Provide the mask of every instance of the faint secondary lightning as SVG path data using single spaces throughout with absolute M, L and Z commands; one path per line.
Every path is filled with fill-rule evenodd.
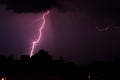
M 49 12 L 48 10 L 47 12 L 43 14 L 42 19 L 43 21 L 41 26 L 39 30 L 39 36 L 37 40 L 32 42 L 32 48 L 30 53 L 30 57 L 33 56 L 35 47 L 39 42 L 41 39 L 42 35 L 42 31 L 45 26 L 46 21 L 45 16 L 46 16 L 50 13 Z
M 99 32 L 104 31 L 110 30 L 108 29 L 111 27 L 108 26 L 104 27 L 106 28 L 101 28 L 101 29 L 98 27 L 96 27 L 97 31 L 101 31 Z

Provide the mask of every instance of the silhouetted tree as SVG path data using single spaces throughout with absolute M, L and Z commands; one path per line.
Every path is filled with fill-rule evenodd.
M 45 50 L 40 50 L 40 51 L 31 57 L 32 61 L 44 63 L 49 62 L 53 59 L 50 57 L 53 57 L 49 55 L 48 52 L 44 51 Z
M 120 70 L 120 61 L 119 59 L 113 60 L 115 61 L 109 62 L 97 61 L 91 64 L 87 65 L 81 65 L 77 66 L 75 63 L 71 62 L 65 62 L 62 56 L 59 60 L 54 60 L 53 61 L 52 56 L 49 55 L 48 52 L 44 51 L 45 50 L 40 50 L 40 51 L 31 57 L 28 56 L 30 55 L 22 55 L 20 60 L 16 60 L 11 56 L 12 57 L 8 57 L 1 55 L 0 56 L 0 80 L 2 76 L 3 77 L 7 76 L 8 79 L 6 80 L 14 80 L 14 77 L 16 77 L 15 80 L 38 80 L 36 79 L 45 80 L 43 79 L 47 80 L 51 79 L 54 80 L 50 77 L 57 76 L 60 80 L 62 79 L 66 80 L 70 79 L 75 80 L 114 80 L 118 79 L 119 80 Z M 44 76 L 49 78 L 38 78 L 39 76 Z M 24 78 L 26 76 L 30 76 L 27 78 L 23 79 L 19 78 L 22 77 Z M 33 77 L 34 76 L 36 77 Z

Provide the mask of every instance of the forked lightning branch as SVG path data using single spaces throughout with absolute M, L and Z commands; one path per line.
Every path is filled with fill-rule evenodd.
M 42 19 L 43 21 L 41 26 L 40 26 L 38 39 L 37 40 L 32 42 L 32 48 L 30 52 L 30 57 L 34 55 L 34 52 L 35 48 L 41 39 L 42 35 L 42 30 L 44 29 L 46 21 L 45 17 L 50 13 L 48 10 L 47 12 L 43 14 Z

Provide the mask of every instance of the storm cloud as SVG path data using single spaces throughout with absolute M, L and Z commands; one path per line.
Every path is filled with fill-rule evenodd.
M 35 13 L 44 11 L 52 9 L 56 9 L 60 11 L 78 11 L 87 12 L 87 13 L 92 15 L 94 16 L 101 17 L 105 17 L 109 19 L 120 19 L 120 4 L 119 6 L 120 1 L 118 0 L 91 0 L 93 1 L 89 0 L 1 0 L 2 5 L 3 4 L 6 4 L 7 5 L 7 9 L 12 9 L 14 12 L 19 13 L 24 13 L 22 12 L 27 13 L 31 12 Z
M 54 8 L 60 8 L 60 3 L 59 5 L 57 0 L 1 0 L 2 5 L 3 4 L 6 4 L 7 5 L 7 9 L 11 9 L 15 11 L 14 12 L 18 13 L 22 13 L 22 12 L 26 13 L 33 12 L 35 13 L 48 10 Z

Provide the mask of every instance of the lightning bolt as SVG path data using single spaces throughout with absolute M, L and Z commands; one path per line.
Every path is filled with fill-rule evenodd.
M 48 10 L 47 12 L 43 14 L 42 19 L 43 21 L 41 26 L 39 30 L 39 36 L 37 40 L 32 42 L 32 48 L 30 52 L 30 57 L 33 56 L 35 47 L 39 42 L 41 40 L 42 34 L 42 30 L 44 29 L 46 21 L 45 17 L 50 13 Z

